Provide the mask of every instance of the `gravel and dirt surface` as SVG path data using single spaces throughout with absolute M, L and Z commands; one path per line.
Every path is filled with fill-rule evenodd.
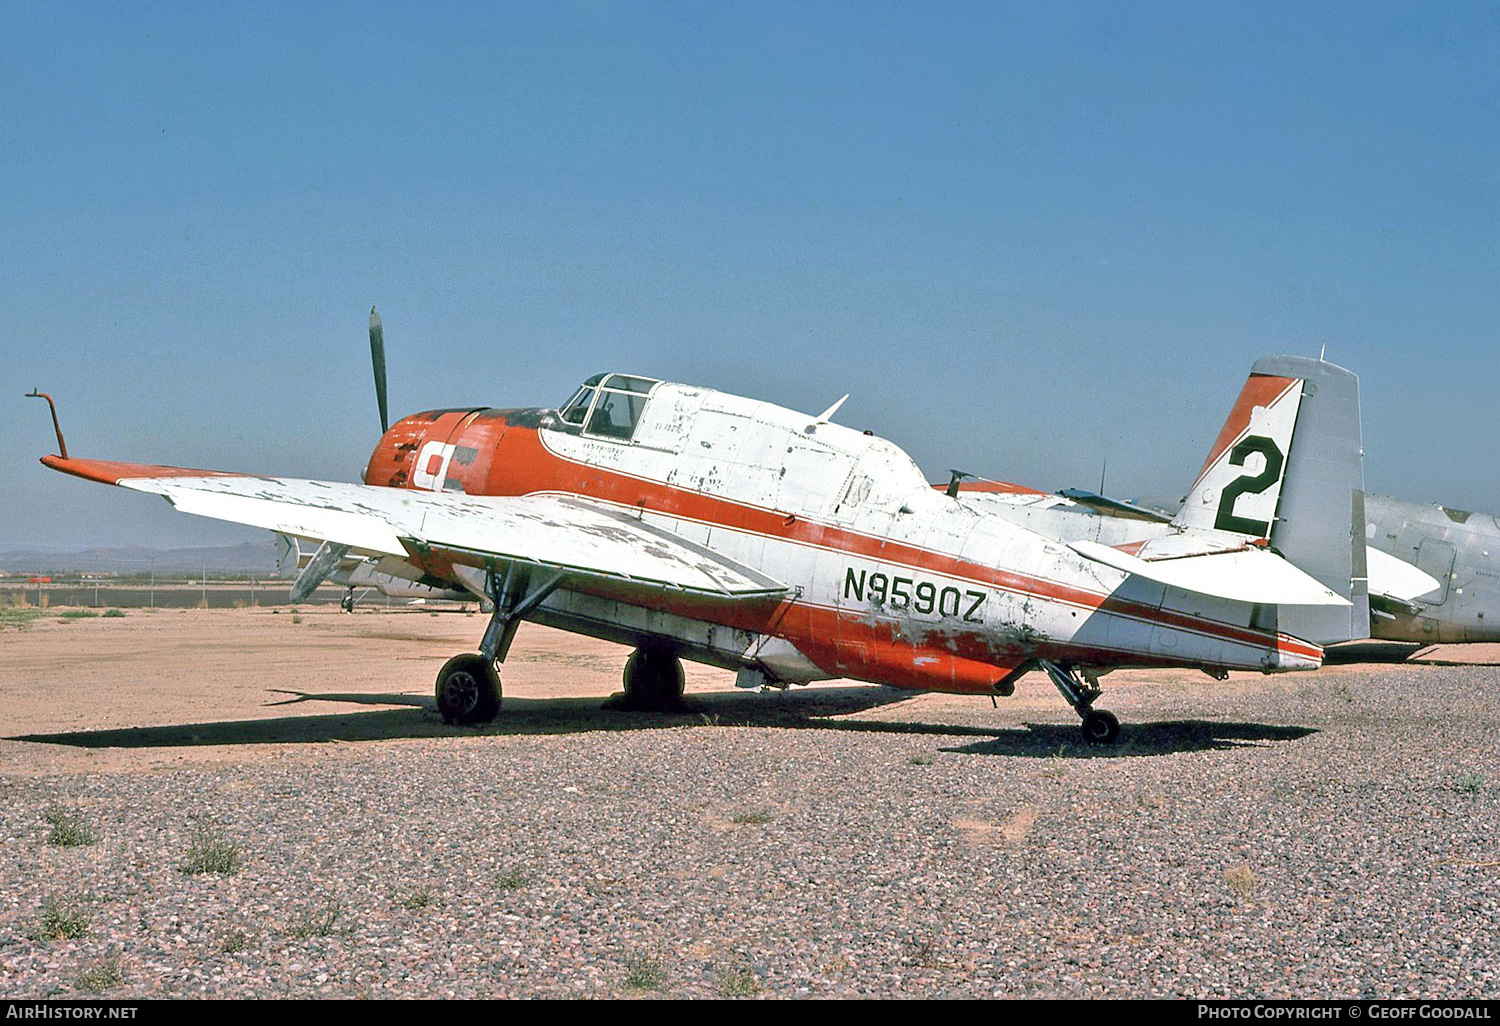
M 1223 684 L 1186 671 L 1111 674 L 1104 702 L 1125 724 L 1119 748 L 1090 749 L 1045 676 L 1031 675 L 1001 703 L 839 684 L 763 695 L 735 691 L 729 673 L 688 666 L 688 712 L 665 716 L 606 709 L 627 650 L 526 625 L 505 668 L 506 709 L 489 728 L 445 728 L 432 708 L 431 681 L 444 659 L 477 644 L 482 618 L 420 611 L 160 610 L 66 619 L 60 610 L 0 620 L 0 799 L 0 997 L 619 996 L 1500 997 L 1500 689 L 1500 666 L 1352 664 L 1278 678 L 1236 674 Z M 1447 650 L 1445 662 L 1495 654 Z

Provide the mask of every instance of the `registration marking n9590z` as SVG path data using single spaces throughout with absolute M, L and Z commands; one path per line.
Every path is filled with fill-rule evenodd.
M 982 623 L 981 609 L 987 597 L 987 592 L 959 589 L 952 586 L 940 586 L 932 581 L 909 577 L 890 575 L 880 571 L 870 572 L 847 568 L 844 581 L 843 598 L 863 601 L 897 610 L 909 610 L 922 614 L 936 614 L 945 617 L 962 615 L 963 622 Z

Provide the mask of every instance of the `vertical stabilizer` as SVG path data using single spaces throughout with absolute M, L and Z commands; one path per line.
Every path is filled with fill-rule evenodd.
M 1329 588 L 1350 600 L 1350 608 L 1286 606 L 1277 610 L 1277 629 L 1321 644 L 1366 637 L 1370 633 L 1364 529 L 1364 491 L 1358 381 L 1355 374 L 1322 360 L 1280 355 L 1258 360 L 1174 523 L 1182 528 L 1226 530 L 1266 544 Z

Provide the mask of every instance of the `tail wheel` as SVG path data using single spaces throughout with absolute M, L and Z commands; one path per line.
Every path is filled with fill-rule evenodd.
M 623 675 L 625 695 L 631 703 L 644 708 L 660 708 L 671 704 L 680 699 L 684 691 L 684 671 L 680 660 L 668 650 L 644 647 L 635 651 L 628 660 Z
M 1089 709 L 1083 716 L 1081 727 L 1085 740 L 1089 743 L 1100 745 L 1113 743 L 1118 739 L 1120 728 L 1117 718 L 1109 711 Z
M 467 725 L 486 723 L 494 719 L 501 705 L 501 685 L 499 675 L 492 660 L 479 653 L 466 653 L 452 658 L 443 665 L 436 680 L 435 694 L 438 711 L 446 724 Z

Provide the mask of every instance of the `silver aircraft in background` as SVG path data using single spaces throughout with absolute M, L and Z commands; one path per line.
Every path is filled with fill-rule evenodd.
M 1386 567 L 1389 575 L 1399 574 L 1404 583 L 1379 596 L 1371 589 L 1372 637 L 1383 640 L 1438 643 L 1500 641 L 1500 519 L 1490 514 L 1464 511 L 1435 504 L 1371 495 L 1366 497 L 1366 533 L 1372 580 L 1378 563 L 1400 564 Z

